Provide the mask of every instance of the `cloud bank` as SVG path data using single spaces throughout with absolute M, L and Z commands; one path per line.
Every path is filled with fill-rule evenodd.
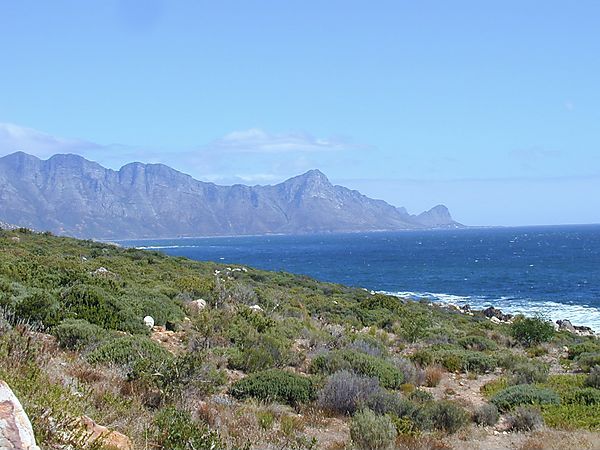
M 345 140 L 337 138 L 318 138 L 306 133 L 283 133 L 275 134 L 256 128 L 232 132 L 206 145 L 203 149 L 209 149 L 213 151 L 221 151 L 231 153 L 280 153 L 303 152 L 318 152 L 339 151 L 358 147 Z
M 100 145 L 83 140 L 57 137 L 37 130 L 9 123 L 0 123 L 0 154 L 6 154 L 21 151 L 32 154 L 41 158 L 46 158 L 57 153 L 75 153 L 84 154 L 90 151 L 102 149 Z

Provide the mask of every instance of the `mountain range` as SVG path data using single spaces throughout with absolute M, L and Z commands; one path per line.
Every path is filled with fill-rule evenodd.
M 453 219 L 445 206 L 440 205 L 418 215 L 411 215 L 403 208 L 397 208 L 381 200 L 371 199 L 354 190 L 332 184 L 320 170 L 312 170 L 276 185 L 260 186 L 233 185 L 225 186 L 200 181 L 162 164 L 129 163 L 116 172 L 75 154 L 56 154 L 45 161 L 20 151 L 0 158 L 0 221 L 75 237 L 113 239 L 122 238 L 150 238 L 190 236 L 241 235 L 281 233 L 286 234 L 396 230 L 449 227 L 461 227 Z

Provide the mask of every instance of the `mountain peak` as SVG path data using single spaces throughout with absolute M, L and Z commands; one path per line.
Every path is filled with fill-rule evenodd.
M 417 216 L 417 220 L 422 224 L 429 227 L 458 227 L 462 225 L 454 221 L 447 207 L 443 203 L 435 206 L 429 210 L 422 213 Z

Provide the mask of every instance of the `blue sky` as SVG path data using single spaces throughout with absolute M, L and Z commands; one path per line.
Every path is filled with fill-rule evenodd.
M 79 153 L 114 169 L 129 161 L 162 162 L 204 180 L 222 183 L 272 184 L 312 168 L 319 168 L 333 181 L 417 213 L 441 202 L 448 206 L 457 220 L 474 225 L 600 223 L 600 30 L 600 1 L 378 1 L 246 0 L 213 2 L 145 0 L 25 1 L 0 3 L 0 155 L 22 150 L 43 157 L 58 152 Z

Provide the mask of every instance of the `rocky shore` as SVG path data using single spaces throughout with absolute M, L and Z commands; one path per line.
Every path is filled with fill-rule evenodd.
M 468 304 L 461 306 L 444 303 L 435 303 L 440 306 L 455 310 L 461 313 L 471 315 L 481 314 L 494 323 L 512 323 L 515 315 L 503 312 L 499 309 L 492 306 L 481 310 L 472 309 Z M 570 320 L 566 319 L 558 320 L 552 324 L 556 331 L 567 331 L 571 333 L 583 336 L 599 336 L 591 327 L 583 326 L 573 325 Z

